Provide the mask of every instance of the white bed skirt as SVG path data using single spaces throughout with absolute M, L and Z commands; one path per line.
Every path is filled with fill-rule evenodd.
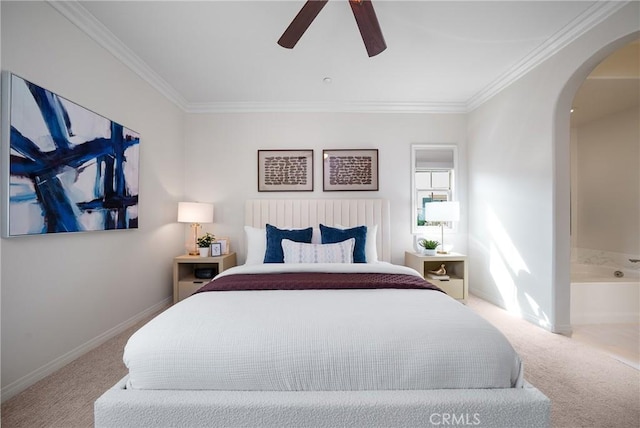
M 495 389 L 378 391 L 324 391 L 312 392 L 246 391 L 212 391 L 126 390 L 126 377 L 95 401 L 95 427 L 209 427 L 419 427 L 458 425 L 482 427 L 550 427 L 550 400 L 539 391 L 527 383 L 524 388 Z

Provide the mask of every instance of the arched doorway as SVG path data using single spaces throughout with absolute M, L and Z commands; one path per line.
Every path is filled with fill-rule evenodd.
M 556 326 L 560 326 L 556 332 L 571 334 L 570 319 L 570 277 L 571 243 L 570 202 L 571 198 L 570 175 L 570 111 L 576 94 L 579 88 L 596 66 L 615 51 L 640 37 L 640 31 L 635 31 L 610 43 L 597 51 L 576 70 L 567 81 L 556 103 L 554 118 L 554 227 L 553 235 L 554 241 L 554 265 L 553 310 L 555 314 Z
M 639 341 L 640 283 L 638 265 L 630 262 L 640 254 L 640 159 L 640 40 L 635 40 L 615 51 L 597 66 L 579 88 L 574 99 L 571 117 L 571 294 L 570 299 L 572 338 L 596 348 L 633 367 L 640 368 Z

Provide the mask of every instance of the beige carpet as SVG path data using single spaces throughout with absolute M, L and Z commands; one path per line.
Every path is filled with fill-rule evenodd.
M 624 324 L 590 324 L 573 326 L 573 330 L 572 339 L 585 343 L 600 350 L 618 360 L 640 371 L 640 323 L 631 324 L 626 323 Z
M 591 428 L 640 428 L 640 372 L 601 351 L 586 344 L 561 335 L 550 333 L 510 314 L 478 298 L 471 298 L 469 306 L 500 329 L 510 341 L 523 360 L 525 378 L 552 400 L 552 426 L 560 428 L 586 427 Z
M 508 314 L 503 310 L 472 296 L 469 302 L 469 306 L 498 327 L 509 339 L 525 362 L 525 378 L 552 399 L 552 426 L 560 428 L 586 427 L 593 428 L 640 428 L 640 372 L 583 343 L 558 335 L 552 334 Z M 48 427 L 65 428 L 93 426 L 93 402 L 107 389 L 125 375 L 126 371 L 121 359 L 124 345 L 129 336 L 140 326 L 135 326 L 2 404 L 2 427 Z
M 152 317 L 149 317 L 69 364 L 3 403 L 1 409 L 1 428 L 20 427 L 28 428 L 45 427 L 60 428 L 93 427 L 93 403 L 105 391 L 126 375 L 127 371 L 122 361 L 122 355 L 124 346 L 131 335 Z

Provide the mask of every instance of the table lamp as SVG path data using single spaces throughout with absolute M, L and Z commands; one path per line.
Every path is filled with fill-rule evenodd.
M 440 254 L 448 254 L 444 246 L 444 223 L 451 221 L 458 221 L 460 216 L 460 211 L 459 202 L 455 201 L 449 201 L 445 202 L 427 202 L 424 206 L 424 215 L 425 221 L 432 222 L 440 222 L 441 230 L 441 249 L 437 252 Z
M 198 255 L 197 241 L 198 229 L 202 223 L 213 223 L 213 215 L 214 209 L 213 204 L 208 203 L 190 202 L 179 202 L 178 207 L 178 222 L 183 223 L 190 223 L 193 230 L 193 249 L 188 250 L 190 255 Z

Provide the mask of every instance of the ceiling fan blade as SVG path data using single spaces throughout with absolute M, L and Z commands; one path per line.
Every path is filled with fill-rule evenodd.
M 350 5 L 354 15 L 369 57 L 373 57 L 386 49 L 386 44 L 372 4 L 370 0 L 349 0 Z
M 308 0 L 301 9 L 277 42 L 281 46 L 289 49 L 293 48 L 313 21 L 318 14 L 329 0 Z

